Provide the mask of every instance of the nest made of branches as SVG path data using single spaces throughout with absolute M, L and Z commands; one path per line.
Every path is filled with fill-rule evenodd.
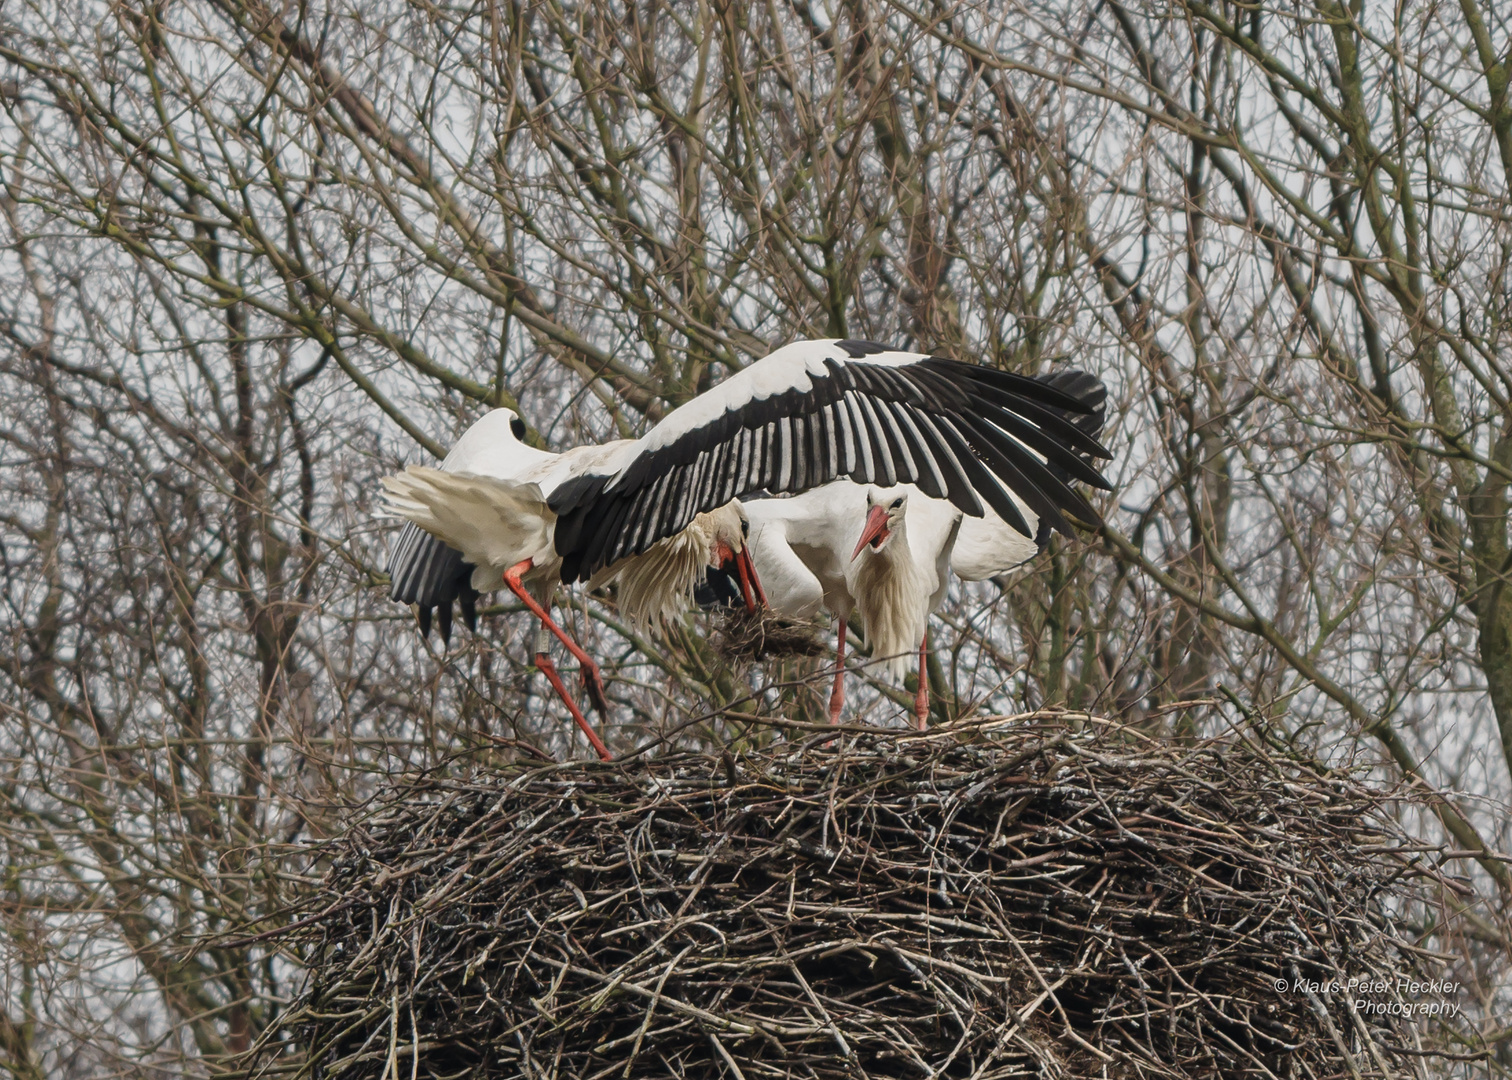
M 755 661 L 820 655 L 825 649 L 818 639 L 819 627 L 811 622 L 783 617 L 764 607 L 753 612 L 741 607 L 723 608 L 714 618 L 712 643 L 716 652 L 728 661 Z
M 347 1079 L 388 1077 L 919 1077 L 1116 1076 L 1413 1076 L 1422 1068 L 1424 1028 L 1355 1007 L 1360 994 L 1302 985 L 1430 972 L 1431 963 L 1395 921 L 1434 880 L 1422 847 L 1393 826 L 1384 795 L 1354 779 L 1277 761 L 1244 745 L 1158 746 L 1111 725 L 1046 722 L 923 736 L 875 731 L 780 744 L 762 751 L 620 764 L 516 764 L 481 779 L 423 779 L 397 794 L 389 808 L 331 844 L 329 872 L 281 943 L 309 969 L 309 987 L 270 1036 L 253 1071 Z

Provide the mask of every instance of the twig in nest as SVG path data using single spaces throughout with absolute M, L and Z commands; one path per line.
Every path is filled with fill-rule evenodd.
M 727 660 L 743 661 L 818 655 L 824 650 L 817 636 L 819 628 L 815 623 L 787 618 L 764 608 L 751 613 L 744 608 L 727 608 L 713 619 L 715 632 L 712 642 L 717 652 Z

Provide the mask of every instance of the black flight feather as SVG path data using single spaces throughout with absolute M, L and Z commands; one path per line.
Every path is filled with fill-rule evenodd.
M 1025 536 L 1030 535 L 1028 524 L 1011 499 L 978 458 L 973 454 L 965 441 L 948 419 L 942 419 L 937 426 L 946 444 L 951 447 L 968 481 L 977 494 L 981 496 L 1004 521 Z

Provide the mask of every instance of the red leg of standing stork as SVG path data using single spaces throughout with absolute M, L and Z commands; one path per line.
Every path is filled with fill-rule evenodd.
M 549 656 L 542 652 L 537 652 L 534 659 L 537 668 L 545 675 L 567 706 L 574 720 L 586 736 L 601 759 L 605 761 L 611 760 L 611 756 L 604 743 L 572 699 Z
M 929 711 L 929 697 L 927 675 L 927 647 L 928 637 L 927 630 L 920 645 L 918 685 L 916 695 L 915 707 L 918 730 L 926 730 Z
M 530 595 L 521 582 L 521 577 L 533 567 L 533 560 L 527 559 L 506 571 L 502 577 L 506 585 L 579 662 L 590 699 L 601 720 L 607 720 L 608 703 L 601 677 L 597 666 L 577 644 L 552 620 L 548 612 Z M 558 678 L 556 682 L 561 693 L 576 714 L 576 706 L 567 698 Z M 598 746 L 603 746 L 595 734 L 592 738 Z
M 837 656 L 837 668 L 829 703 L 829 716 L 831 724 L 838 724 L 844 700 L 845 650 L 847 631 L 847 623 L 845 619 L 837 615 L 838 627 Z

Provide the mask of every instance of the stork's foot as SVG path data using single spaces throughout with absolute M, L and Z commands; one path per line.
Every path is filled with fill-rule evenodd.
M 605 686 L 597 665 L 590 662 L 579 667 L 585 691 L 592 706 L 603 722 L 608 720 L 609 705 Z
M 611 755 L 599 735 L 586 718 L 569 693 L 549 655 L 543 652 L 536 652 L 534 661 L 538 669 L 545 675 L 567 707 L 574 720 L 583 732 L 601 759 L 607 761 L 611 759 Z

